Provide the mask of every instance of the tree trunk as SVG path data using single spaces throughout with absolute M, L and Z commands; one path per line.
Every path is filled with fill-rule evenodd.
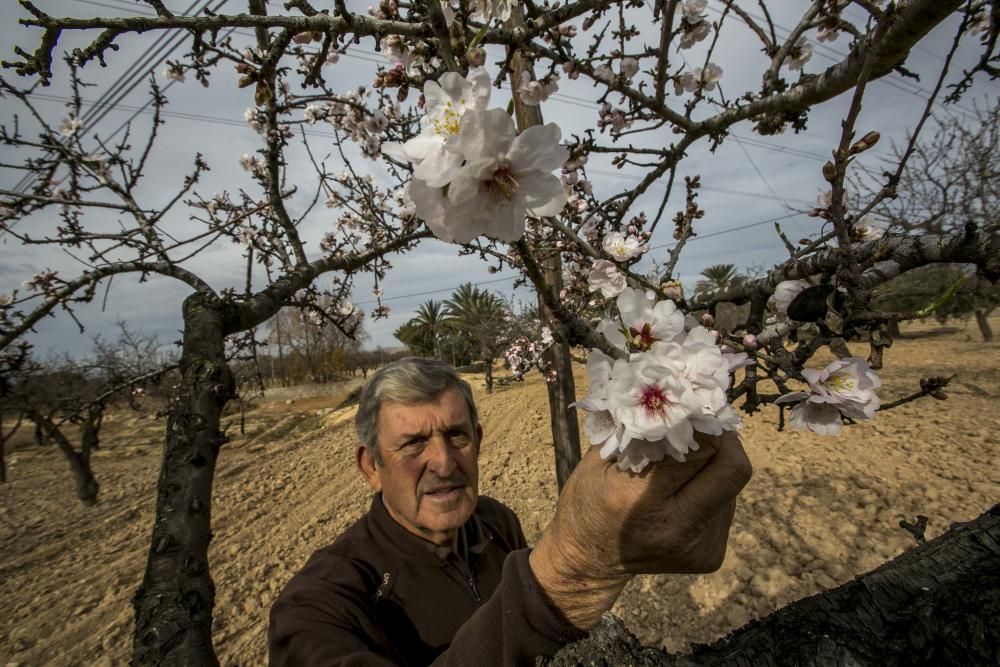
M 575 409 L 569 406 L 576 401 L 572 363 L 568 345 L 557 339 L 543 355 L 547 371 L 556 373 L 554 378 L 547 378 L 547 385 L 558 488 L 562 489 L 581 458 L 579 427 Z M 554 251 L 544 262 L 544 276 L 547 287 L 557 299 L 562 289 L 562 266 L 560 253 Z M 540 107 L 524 105 L 514 94 L 514 107 L 518 130 L 522 132 L 529 127 L 543 124 Z M 531 64 L 516 50 L 513 55 L 510 78 L 512 87 L 516 89 L 520 82 L 522 72 L 531 72 Z M 523 28 L 525 24 L 522 7 L 515 5 L 512 9 L 508 27 Z M 543 322 L 550 321 L 553 317 L 546 307 L 540 293 L 539 306 Z M 545 287 L 536 285 L 537 290 Z
M 158 487 L 155 523 L 143 581 L 133 600 L 136 618 L 133 640 L 133 665 L 219 665 L 212 644 L 212 612 L 216 596 L 207 561 L 210 538 L 211 492 L 218 451 L 226 439 L 219 429 L 221 413 L 226 402 L 233 394 L 233 379 L 224 359 L 222 307 L 215 295 L 196 293 L 186 299 L 183 306 L 184 333 L 179 397 L 170 410 Z
M 80 452 L 76 451 L 57 425 L 52 421 L 50 417 L 36 411 L 30 411 L 29 418 L 36 423 L 36 432 L 42 432 L 44 441 L 54 441 L 68 462 L 74 481 L 77 498 L 86 506 L 92 506 L 96 504 L 99 490 L 99 485 L 94 476 L 90 467 L 89 449 Z
M 657 647 L 643 647 L 618 619 L 608 614 L 588 637 L 561 650 L 553 659 L 542 662 L 554 666 L 581 665 L 606 666 L 622 664 L 681 667 L 708 666 L 758 667 L 811 665 L 872 667 L 890 665 L 1000 665 L 1000 504 L 975 520 L 957 525 L 941 536 L 840 587 L 791 604 L 764 618 L 750 623 L 713 644 L 696 646 L 689 655 L 669 655 Z
M 992 342 L 993 338 L 993 333 L 988 318 L 991 309 L 976 308 L 974 312 L 976 320 L 978 326 L 984 342 Z
M 830 339 L 829 346 L 831 352 L 841 359 L 851 357 L 852 354 L 845 340 L 841 337 L 834 337 Z
M 3 432 L 3 415 L 0 410 L 0 483 L 7 483 L 6 443 L 17 431 L 21 427 L 23 416 L 19 413 L 16 421 L 13 427 L 6 433 Z
M 491 394 L 493 390 L 494 379 L 493 376 L 493 366 L 494 360 L 491 358 L 487 358 L 484 363 L 485 365 L 485 381 L 487 394 Z
M 560 342 L 556 342 L 546 351 L 544 358 L 550 368 L 557 374 L 547 385 L 558 488 L 560 492 L 581 458 L 580 436 L 575 408 L 568 407 L 575 401 L 575 386 L 568 346 Z

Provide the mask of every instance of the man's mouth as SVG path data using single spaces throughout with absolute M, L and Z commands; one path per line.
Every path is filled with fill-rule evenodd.
M 424 496 L 434 500 L 451 500 L 456 498 L 461 495 L 465 487 L 465 484 L 449 484 L 432 487 L 424 492 Z

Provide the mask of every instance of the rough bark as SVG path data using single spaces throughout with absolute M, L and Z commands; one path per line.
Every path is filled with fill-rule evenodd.
M 73 478 L 77 497 L 86 506 L 96 505 L 99 491 L 99 484 L 93 474 L 90 464 L 91 441 L 85 437 L 79 452 L 77 452 L 62 431 L 60 427 L 55 424 L 50 417 L 36 411 L 29 411 L 28 416 L 36 425 L 37 429 L 36 433 L 41 433 L 44 441 L 53 441 L 68 462 Z M 80 432 L 85 434 L 83 427 Z
M 485 382 L 487 394 L 492 394 L 494 384 L 493 369 L 493 364 L 495 360 L 492 358 L 487 358 L 484 363 L 485 369 Z
M 992 342 L 993 338 L 993 332 L 988 320 L 989 313 L 992 309 L 986 310 L 988 309 L 977 308 L 974 312 L 976 320 L 978 326 L 984 342 Z
M 555 378 L 547 382 L 547 389 L 558 489 L 562 489 L 581 458 L 580 437 L 576 409 L 569 406 L 576 400 L 572 363 L 568 343 L 556 339 L 543 356 L 546 367 L 555 373 Z M 556 300 L 562 288 L 562 263 L 559 253 L 553 253 L 544 263 L 544 284 L 534 284 L 539 293 L 539 307 L 543 322 L 555 321 L 553 313 L 549 310 L 541 290 L 548 290 Z M 540 107 L 524 105 L 518 96 L 513 95 L 514 108 L 518 131 L 523 132 L 526 128 L 543 123 Z M 522 72 L 531 72 L 531 64 L 516 50 L 512 56 L 511 87 L 516 89 Z M 523 29 L 525 24 L 522 7 L 516 5 L 512 10 L 508 26 L 514 29 Z
M 1000 665 L 1000 504 L 975 520 L 954 526 L 947 533 L 902 555 L 875 570 L 837 588 L 793 603 L 764 618 L 750 623 L 713 644 L 696 646 L 690 655 L 667 654 L 659 648 L 641 646 L 618 619 L 609 614 L 586 639 L 570 645 L 544 664 L 561 667 L 572 665 L 649 665 L 679 667 L 707 666 L 760 667 L 783 665 L 844 665 L 882 667 L 889 665 Z
M 184 334 L 180 395 L 170 411 L 158 485 L 155 523 L 143 581 L 133 600 L 136 617 L 133 645 L 134 665 L 217 665 L 211 634 L 215 592 L 208 565 L 208 548 L 210 540 L 211 490 L 218 452 L 225 439 L 219 428 L 222 408 L 233 393 L 233 379 L 225 361 L 222 307 L 216 296 L 197 292 L 184 301 Z
M 7 483 L 6 442 L 18 431 L 22 423 L 22 417 L 19 413 L 13 427 L 8 431 L 4 433 L 3 424 L 3 415 L 0 411 L 0 483 Z

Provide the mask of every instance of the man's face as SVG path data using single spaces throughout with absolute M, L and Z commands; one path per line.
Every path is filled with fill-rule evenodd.
M 386 403 L 381 406 L 378 417 L 378 448 L 383 462 L 378 465 L 365 447 L 359 447 L 358 465 L 373 489 L 382 493 L 383 502 L 392 517 L 411 532 L 439 545 L 453 546 L 459 529 L 473 513 L 478 495 L 478 457 L 482 428 L 473 426 L 465 400 L 457 388 L 452 387 L 443 392 L 435 402 L 419 404 Z

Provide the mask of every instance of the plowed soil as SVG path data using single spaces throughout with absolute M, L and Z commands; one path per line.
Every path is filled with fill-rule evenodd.
M 920 376 L 956 374 L 945 402 L 924 398 L 879 415 L 873 422 L 847 428 L 838 439 L 776 430 L 777 412 L 769 408 L 745 419 L 744 442 L 755 467 L 755 477 L 741 496 L 725 565 L 708 576 L 644 576 L 632 581 L 615 610 L 644 642 L 685 652 L 691 642 L 706 642 L 790 602 L 840 584 L 915 546 L 915 538 L 898 526 L 901 519 L 928 515 L 928 539 L 945 531 L 952 522 L 970 520 L 1000 500 L 1000 343 L 983 344 L 974 326 L 942 328 L 930 323 L 912 325 L 887 353 L 881 395 L 885 403 L 916 391 Z M 21 443 L 8 455 L 9 481 L 0 491 L 0 665 L 126 665 L 130 651 L 132 616 L 130 600 L 141 578 L 152 521 L 164 422 L 124 412 L 109 417 L 102 448 L 94 454 L 93 469 L 102 487 L 99 505 L 87 509 L 76 501 L 67 465 L 54 448 Z M 272 392 L 247 415 L 246 435 L 236 437 L 222 451 L 216 478 L 210 563 L 217 588 L 214 640 L 223 665 L 264 665 L 267 612 L 278 591 L 314 550 L 330 542 L 366 509 L 371 497 L 353 463 L 352 408 L 333 409 L 356 383 Z M 467 376 L 476 389 L 486 435 L 481 458 L 482 493 L 502 500 L 518 513 L 531 543 L 551 519 L 556 495 L 544 382 L 537 376 L 486 395 L 481 376 Z M 585 392 L 586 374 L 577 371 L 578 394 Z M 866 356 L 867 350 L 855 343 L 855 353 Z

